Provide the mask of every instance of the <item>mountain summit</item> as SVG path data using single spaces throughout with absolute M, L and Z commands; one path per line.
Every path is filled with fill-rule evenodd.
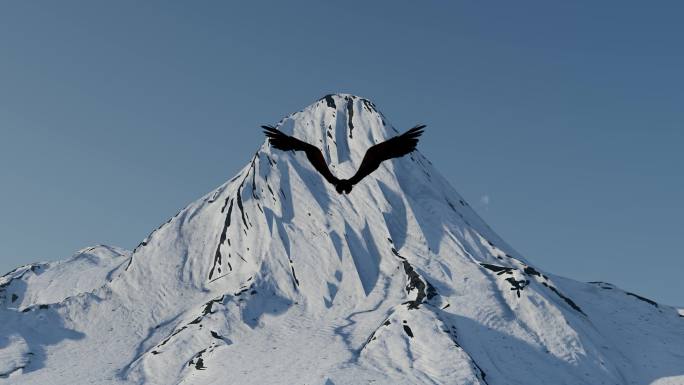
M 495 234 L 419 151 L 388 161 L 342 196 L 312 166 L 303 153 L 276 151 L 265 140 L 246 166 L 235 177 L 186 207 L 147 236 L 132 252 L 104 246 L 85 249 L 63 262 L 23 266 L 0 278 L 0 384 L 318 384 L 323 385 L 394 384 L 607 384 L 683 384 L 684 376 L 684 319 L 676 310 L 603 282 L 583 283 L 556 276 L 532 264 Z M 352 176 L 369 147 L 398 134 L 370 100 L 351 95 L 332 94 L 274 124 L 277 129 L 319 147 L 331 171 L 340 178 Z

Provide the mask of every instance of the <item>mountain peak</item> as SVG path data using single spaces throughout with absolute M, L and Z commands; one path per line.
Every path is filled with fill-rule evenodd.
M 369 147 L 390 138 L 399 132 L 387 122 L 384 116 L 370 100 L 353 95 L 341 94 L 328 94 L 305 108 L 284 118 L 277 124 L 277 128 L 285 133 L 296 137 L 320 148 L 328 164 L 337 165 L 351 162 L 350 166 L 346 171 L 351 170 L 358 165 Z

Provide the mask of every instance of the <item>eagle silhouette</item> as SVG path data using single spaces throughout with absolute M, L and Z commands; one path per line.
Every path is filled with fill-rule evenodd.
M 328 182 L 335 186 L 337 192 L 347 194 L 352 190 L 353 186 L 377 169 L 383 161 L 393 158 L 401 157 L 415 150 L 425 125 L 418 125 L 408 130 L 404 133 L 372 146 L 367 150 L 357 172 L 349 179 L 339 179 L 331 173 L 319 148 L 296 138 L 285 134 L 274 127 L 269 125 L 263 125 L 264 132 L 273 148 L 285 151 L 303 151 L 312 165 Z

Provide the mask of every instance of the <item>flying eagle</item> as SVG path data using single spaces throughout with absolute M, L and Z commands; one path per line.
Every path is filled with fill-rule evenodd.
M 339 179 L 332 174 L 327 165 L 320 149 L 315 146 L 285 134 L 272 126 L 262 126 L 271 146 L 280 150 L 304 151 L 308 159 L 315 169 L 330 183 L 335 186 L 337 192 L 347 194 L 351 191 L 353 186 L 377 169 L 383 161 L 403 156 L 415 150 L 420 136 L 423 132 L 425 125 L 417 125 L 402 134 L 370 147 L 366 153 L 357 172 L 349 179 Z

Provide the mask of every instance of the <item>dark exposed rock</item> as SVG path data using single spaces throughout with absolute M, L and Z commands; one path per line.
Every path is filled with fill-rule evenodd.
M 575 310 L 582 314 L 586 316 L 586 315 L 577 304 L 575 304 L 572 300 L 561 293 L 554 287 L 545 283 L 541 283 L 547 287 L 566 302 L 567 304 Z
M 328 107 L 331 108 L 336 109 L 336 105 L 332 94 L 331 94 L 324 96 L 324 98 L 323 98 L 327 104 Z
M 405 332 L 410 338 L 412 338 L 414 337 L 413 333 L 411 329 L 408 325 L 402 325 Z
M 527 274 L 530 275 L 534 275 L 540 277 L 542 277 L 542 274 L 532 267 L 528 266 L 526 266 L 523 271 Z
M 514 268 L 501 266 L 490 264 L 484 263 L 480 263 L 480 265 L 488 269 L 497 273 L 497 275 L 502 275 L 502 274 L 511 272 L 515 269 Z
M 209 279 L 212 279 L 214 272 L 217 267 L 220 268 L 222 261 L 222 255 L 220 249 L 221 245 L 226 241 L 227 235 L 227 231 L 231 223 L 231 216 L 233 205 L 233 200 L 231 199 L 227 214 L 225 218 L 224 223 L 218 244 L 216 250 L 214 258 L 214 262 L 211 271 L 210 269 Z
M 426 296 L 426 285 L 421 278 L 415 271 L 411 265 L 404 259 L 402 262 L 404 270 L 408 278 L 408 283 L 406 287 L 406 291 L 410 293 L 413 289 L 417 290 L 417 294 L 415 299 L 407 302 L 409 309 L 417 309 L 423 301 Z
M 530 280 L 517 280 L 511 277 L 509 277 L 505 280 L 510 283 L 512 287 L 511 290 L 516 292 L 517 297 L 520 298 L 520 291 L 524 289 L 527 285 L 529 285 Z
M 653 306 L 658 307 L 658 304 L 654 301 L 644 297 L 630 292 L 626 292 L 625 294 L 631 296 L 632 296 L 640 300 L 650 304 Z
M 352 133 L 353 133 L 354 126 L 352 121 L 353 119 L 354 112 L 353 107 L 353 98 L 347 98 L 346 109 L 347 107 L 347 120 L 349 131 L 349 137 L 351 138 L 353 137 Z
M 293 265 L 291 265 L 291 269 L 293 281 L 294 287 L 295 285 L 295 291 L 299 286 L 299 282 L 296 276 L 295 270 Z

